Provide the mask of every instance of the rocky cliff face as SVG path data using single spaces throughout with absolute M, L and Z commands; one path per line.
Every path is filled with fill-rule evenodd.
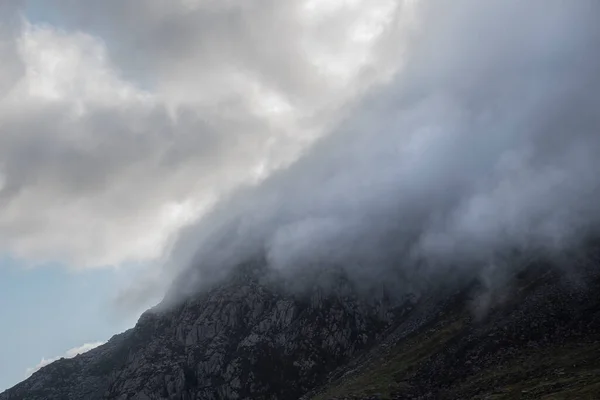
M 385 288 L 368 294 L 358 291 L 346 280 L 341 277 L 325 289 L 318 285 L 303 291 L 290 291 L 268 279 L 261 268 L 243 268 L 226 281 L 170 309 L 145 313 L 134 328 L 113 338 L 105 345 L 73 359 L 60 360 L 40 370 L 26 381 L 0 395 L 0 400 L 32 399 L 280 399 L 284 400 L 369 399 L 524 399 L 600 399 L 600 272 L 600 251 L 572 261 L 578 267 L 561 270 L 542 262 L 514 273 L 496 293 L 476 279 L 444 292 L 436 290 L 418 297 L 393 297 Z
M 182 399 L 296 399 L 322 382 L 328 373 L 348 361 L 353 355 L 375 343 L 392 322 L 410 310 L 411 303 L 394 301 L 381 290 L 379 297 L 358 298 L 347 281 L 342 280 L 327 290 L 317 288 L 292 295 L 276 284 L 261 282 L 265 277 L 261 268 L 243 268 L 227 281 L 167 311 L 150 311 L 144 314 L 133 329 L 113 338 L 106 345 L 75 358 L 60 360 L 44 368 L 16 387 L 0 395 L 0 400 L 29 399 Z

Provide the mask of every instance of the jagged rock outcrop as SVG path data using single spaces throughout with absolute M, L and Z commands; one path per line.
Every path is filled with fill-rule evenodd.
M 410 311 L 410 302 L 393 301 L 382 290 L 379 297 L 360 298 L 343 278 L 331 289 L 316 288 L 292 295 L 273 282 L 266 282 L 262 268 L 243 268 L 221 284 L 185 301 L 172 309 L 144 313 L 134 328 L 110 340 L 107 344 L 78 357 L 60 360 L 42 369 L 24 382 L 0 395 L 0 400 L 135 399 L 296 399 L 322 382 L 329 372 L 347 361 L 359 351 L 373 344 L 398 316 Z
M 446 290 L 434 289 L 417 297 L 393 297 L 386 288 L 369 293 L 358 291 L 342 274 L 324 286 L 317 284 L 293 291 L 270 278 L 261 267 L 242 268 L 225 281 L 171 308 L 146 312 L 134 328 L 113 338 L 105 345 L 73 359 L 60 360 L 45 367 L 24 382 L 0 395 L 0 400 L 75 399 L 278 399 L 282 400 L 463 399 L 600 399 L 600 253 L 598 249 L 569 260 L 573 265 L 560 269 L 547 262 L 535 262 L 511 272 L 499 287 L 491 288 L 476 278 L 456 287 L 443 283 Z

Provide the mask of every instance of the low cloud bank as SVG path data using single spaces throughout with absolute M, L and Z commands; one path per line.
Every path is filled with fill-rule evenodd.
M 483 270 L 509 252 L 552 254 L 570 248 L 596 232 L 600 222 L 600 157 L 600 32 L 600 4 L 593 1 L 490 1 L 460 0 L 452 2 L 424 0 L 414 3 L 415 28 L 385 43 L 392 49 L 403 45 L 403 67 L 389 83 L 372 89 L 333 132 L 306 151 L 296 163 L 274 174 L 258 185 L 242 188 L 181 234 L 172 251 L 171 264 L 186 266 L 170 293 L 177 297 L 246 260 L 264 256 L 270 267 L 285 274 L 341 266 L 359 282 L 393 276 L 407 289 L 424 284 L 450 268 L 469 274 Z

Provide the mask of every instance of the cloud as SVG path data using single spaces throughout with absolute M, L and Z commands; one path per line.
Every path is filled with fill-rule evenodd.
M 17 10 L 23 5 L 23 1 L 19 0 L 8 2 L 3 2 L 0 6 L 0 56 L 3 61 L 0 71 L 0 94 L 9 89 L 15 79 L 17 79 L 22 72 L 23 66 L 18 56 L 14 40 L 11 40 L 18 31 L 19 27 L 19 22 L 17 16 Z
M 184 269 L 179 281 L 192 285 L 253 257 L 265 257 L 273 268 L 284 273 L 340 264 L 358 278 L 386 276 L 416 287 L 453 267 L 471 271 L 473 265 L 487 264 L 508 249 L 548 252 L 569 247 L 594 231 L 599 215 L 594 199 L 598 193 L 599 103 L 598 2 L 474 0 L 280 1 L 145 1 L 142 8 L 137 2 L 110 0 L 90 4 L 69 0 L 53 0 L 44 4 L 63 11 L 58 19 L 31 20 L 19 3 L 2 15 L 0 51 L 13 61 L 0 67 L 0 83 L 6 88 L 0 101 L 0 249 L 31 262 L 58 261 L 77 267 L 93 267 L 141 262 L 155 265 L 119 298 L 124 303 L 135 303 L 161 289 Z
M 130 1 L 107 1 L 90 6 L 68 0 L 52 0 L 42 4 L 34 2 L 29 7 L 42 7 L 33 21 L 19 2 L 5 11 L 0 32 L 0 51 L 12 62 L 0 65 L 0 85 L 5 85 L 0 100 L 0 250 L 35 264 L 56 261 L 76 268 L 122 265 L 132 262 L 161 262 L 181 227 L 199 218 L 209 207 L 240 184 L 264 179 L 270 172 L 290 163 L 343 116 L 347 105 L 371 85 L 386 80 L 397 67 L 397 59 L 378 45 L 386 40 L 397 4 L 388 0 L 332 4 L 333 9 L 320 10 L 312 1 L 276 2 L 269 0 L 221 2 L 149 1 L 142 6 Z M 44 9 L 61 10 L 58 19 Z
M 374 87 L 360 102 L 349 106 L 348 116 L 290 167 L 277 172 L 258 186 L 241 189 L 182 234 L 172 253 L 174 265 L 188 266 L 170 292 L 175 298 L 244 261 L 265 257 L 272 268 L 287 273 L 300 273 L 312 268 L 342 267 L 359 283 L 393 281 L 406 290 L 417 290 L 435 279 L 478 274 L 514 251 L 550 257 L 598 233 L 600 210 L 596 200 L 600 190 L 598 152 L 600 145 L 598 108 L 600 104 L 599 52 L 600 30 L 594 19 L 600 5 L 589 0 L 570 4 L 560 1 L 487 1 L 462 0 L 451 2 L 421 0 L 413 3 L 411 28 L 385 43 L 389 50 L 402 45 L 404 62 L 393 79 L 383 86 Z
M 27 378 L 44 367 L 62 358 L 73 358 L 78 355 L 85 353 L 91 350 L 104 344 L 104 342 L 96 342 L 92 343 L 86 343 L 81 346 L 67 350 L 64 355 L 48 359 L 42 358 L 40 362 L 35 366 L 27 369 L 25 374 Z

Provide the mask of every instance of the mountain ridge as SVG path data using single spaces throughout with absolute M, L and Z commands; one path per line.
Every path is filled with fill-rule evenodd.
M 228 279 L 169 309 L 159 307 L 143 314 L 134 328 L 114 337 L 105 345 L 72 359 L 62 359 L 43 368 L 27 380 L 0 395 L 0 400 L 37 399 L 286 399 L 318 400 L 337 399 L 594 398 L 600 394 L 600 381 L 592 372 L 600 368 L 600 340 L 594 338 L 600 331 L 600 298 L 594 294 L 600 287 L 598 268 L 599 252 L 595 250 L 571 259 L 571 269 L 562 269 L 550 262 L 539 260 L 513 272 L 499 288 L 492 288 L 479 276 L 461 286 L 432 290 L 417 296 L 405 294 L 395 297 L 391 286 L 368 294 L 358 292 L 347 277 L 337 274 L 324 286 L 316 285 L 293 293 L 269 275 L 263 264 L 242 268 Z
M 402 313 L 402 306 L 385 297 L 364 301 L 353 295 L 349 288 L 340 286 L 336 291 L 328 293 L 318 287 L 308 295 L 283 296 L 279 287 L 261 284 L 258 274 L 251 279 L 245 272 L 167 311 L 150 311 L 143 314 L 134 328 L 112 339 L 107 344 L 81 356 L 51 364 L 37 372 L 29 379 L 0 395 L 0 399 L 27 399 L 174 398 L 291 398 L 298 397 L 320 382 L 328 372 L 374 341 L 377 335 L 385 330 L 398 313 Z M 276 380 L 273 373 L 280 374 Z

